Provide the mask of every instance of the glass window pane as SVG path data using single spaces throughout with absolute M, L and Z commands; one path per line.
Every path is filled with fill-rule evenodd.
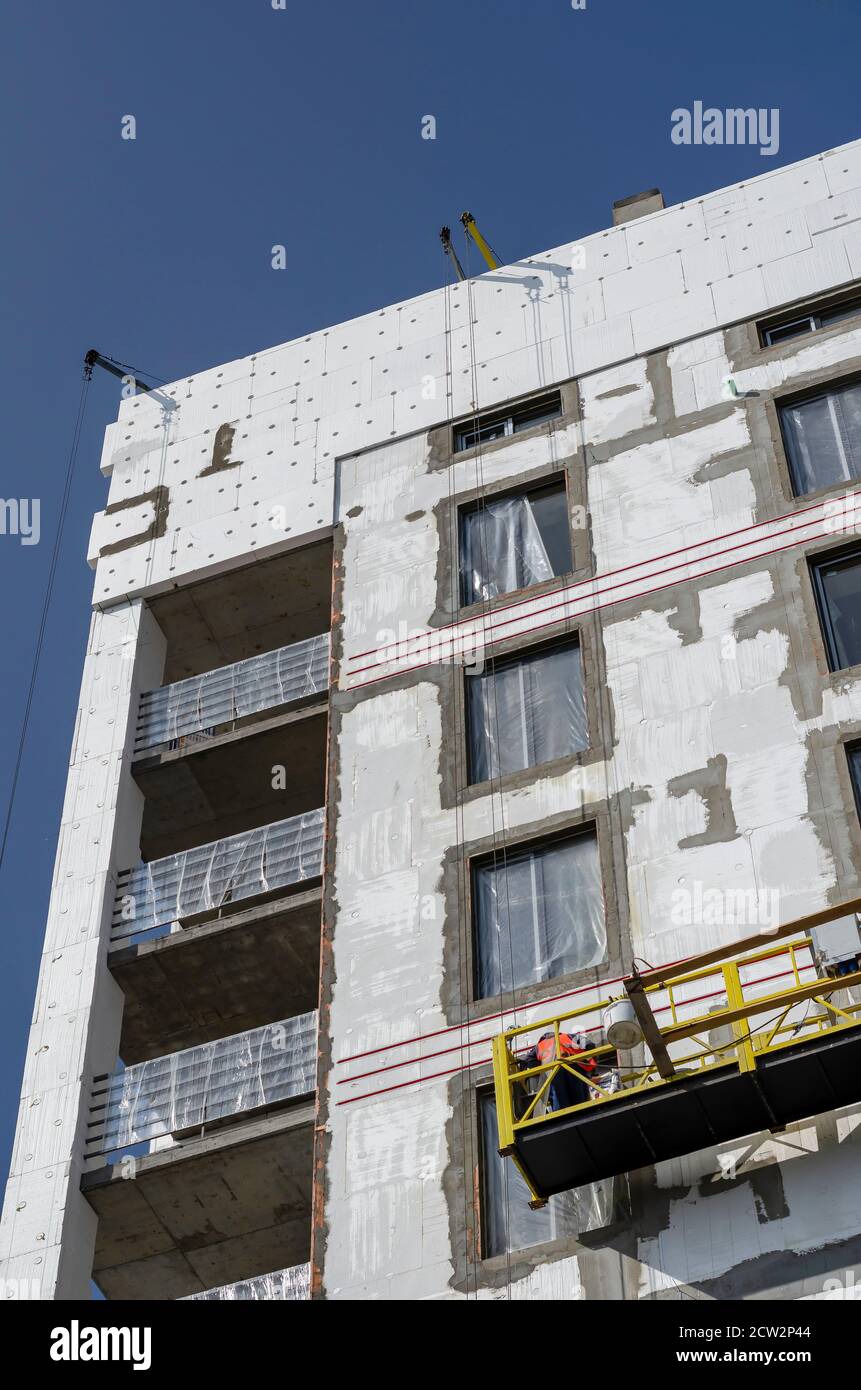
M 608 1225 L 613 1217 L 613 1180 L 609 1179 L 552 1197 L 545 1207 L 533 1212 L 529 1206 L 529 1191 L 515 1164 L 499 1155 L 495 1103 L 492 1092 L 479 1097 L 480 1109 L 482 1165 L 482 1252 L 485 1258 L 525 1249 L 544 1242 L 571 1237 Z
M 860 817 L 861 815 L 861 745 L 856 744 L 847 749 L 850 773 L 856 805 Z
M 858 316 L 861 311 L 861 300 L 854 300 L 823 311 L 819 317 L 819 321 L 823 327 L 834 323 Z
M 799 495 L 861 477 L 861 383 L 854 383 L 808 400 L 781 407 L 781 414 L 794 490 Z
M 580 645 L 569 643 L 565 647 L 553 648 L 507 662 L 493 664 L 481 675 L 466 677 L 471 782 L 480 782 L 570 755 L 586 747 L 588 740 Z
M 593 831 L 524 851 L 498 852 L 494 860 L 476 866 L 473 875 L 476 970 L 477 997 L 493 997 L 523 986 L 553 979 L 600 963 L 606 954 L 606 931 L 597 838 Z
M 458 449 L 463 450 L 473 448 L 480 442 L 489 442 L 505 436 L 508 421 L 502 420 L 490 424 L 461 431 L 459 435 Z
M 528 497 L 554 576 L 568 574 L 572 568 L 571 543 L 566 490 L 563 482 L 531 494 Z
M 768 346 L 779 342 L 805 335 L 813 330 L 815 325 L 810 316 L 766 330 L 765 336 Z
M 562 405 L 560 392 L 556 392 L 520 406 L 513 406 L 509 410 L 483 417 L 478 421 L 467 422 L 455 428 L 454 437 L 454 448 L 456 452 L 474 447 L 480 442 L 492 441 L 562 416 Z
M 841 669 L 861 663 L 861 555 L 854 555 L 832 563 L 822 562 L 818 567 L 822 597 L 825 610 L 826 635 L 832 669 Z
M 550 404 L 546 404 L 519 412 L 514 418 L 514 432 L 520 432 L 536 425 L 559 417 L 561 413 L 561 401 Z

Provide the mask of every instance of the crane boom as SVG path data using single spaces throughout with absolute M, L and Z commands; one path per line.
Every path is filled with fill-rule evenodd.
M 490 269 L 498 269 L 500 261 L 479 230 L 471 212 L 465 211 L 460 218 L 468 236 L 472 238 Z

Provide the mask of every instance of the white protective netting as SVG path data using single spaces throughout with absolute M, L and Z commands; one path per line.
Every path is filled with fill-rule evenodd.
M 114 939 L 133 935 L 321 875 L 322 866 L 324 810 L 319 808 L 297 816 L 138 866 L 121 880 L 118 890 L 112 934 Z
M 264 1275 L 190 1296 L 180 1301 L 296 1301 L 308 1299 L 310 1287 L 310 1265 L 306 1264 Z
M 215 726 L 326 691 L 329 683 L 329 633 L 324 634 L 148 692 L 142 696 L 136 746 L 138 751 L 211 731 Z
M 317 1011 L 133 1065 L 109 1078 L 106 1094 L 100 1097 L 101 1117 L 93 1141 L 100 1153 L 112 1153 L 163 1136 L 202 1126 L 250 1110 L 312 1093 L 316 1088 Z

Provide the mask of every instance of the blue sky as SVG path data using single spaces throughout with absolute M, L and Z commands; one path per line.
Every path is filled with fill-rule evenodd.
M 90 345 L 168 381 L 436 287 L 448 277 L 436 231 L 468 207 L 504 261 L 516 259 L 609 226 L 612 201 L 655 185 L 672 204 L 858 138 L 857 57 L 861 47 L 861 7 L 853 0 L 593 0 L 575 12 L 569 0 L 287 0 L 283 12 L 266 0 L 150 0 L 138 7 L 107 0 L 42 0 L 8 7 L 1 29 L 7 69 L 0 94 L 5 251 L 0 266 L 5 313 L 2 496 L 41 499 L 41 542 L 30 547 L 0 534 L 0 591 L 4 598 L 0 709 L 0 812 L 5 814 L 79 391 L 81 358 Z M 0 891 L 0 1170 L 8 1165 L 87 631 L 92 575 L 84 559 L 92 515 L 104 505 L 107 488 L 98 468 L 102 430 L 115 417 L 119 384 L 99 373 L 91 390 Z M 772 159 L 749 147 L 677 146 L 670 141 L 671 111 L 699 100 L 710 106 L 780 108 L 780 148 Z M 137 140 L 121 140 L 122 117 L 136 116 Z M 286 271 L 269 265 L 274 244 L 287 247 Z M 437 119 L 437 140 L 421 140 L 422 116 Z

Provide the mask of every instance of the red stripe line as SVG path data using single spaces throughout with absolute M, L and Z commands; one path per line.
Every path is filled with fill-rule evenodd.
M 763 543 L 759 538 L 755 538 L 717 552 L 711 555 L 706 555 L 682 561 L 668 569 L 651 571 L 651 573 L 613 585 L 603 586 L 600 592 L 593 597 L 600 598 L 617 589 L 627 587 L 637 582 L 672 573 L 683 569 L 692 568 L 709 560 Z M 503 629 L 515 623 L 524 622 L 531 616 L 541 617 L 560 608 L 566 608 L 582 600 L 577 598 L 565 598 L 561 602 L 536 609 L 532 613 L 508 619 L 501 623 L 493 624 L 494 613 L 487 616 L 491 626 L 484 629 L 476 629 L 471 633 L 466 633 L 464 638 L 465 646 L 468 636 L 480 637 L 491 645 L 498 639 L 497 635 Z M 799 539 L 795 543 L 802 544 L 806 540 L 818 539 L 816 535 L 808 537 L 800 536 L 799 533 L 817 525 L 823 526 L 826 518 L 822 517 L 818 520 L 814 519 L 799 526 L 791 526 L 772 532 L 768 539 L 791 533 Z M 387 672 L 387 677 L 397 675 L 404 674 L 404 670 L 409 671 L 418 669 L 454 655 L 454 645 L 450 654 L 436 653 L 423 659 L 414 666 Z M 382 666 L 395 666 L 399 658 L 393 657 L 386 660 L 372 663 L 366 666 L 357 668 L 346 675 L 348 679 L 355 675 L 366 671 L 378 669 Z M 584 609 L 580 612 L 567 614 L 568 618 L 582 617 L 590 612 L 599 611 L 608 604 L 596 604 L 589 608 Z M 614 599 L 611 603 L 625 602 L 637 597 L 645 597 L 650 593 L 660 591 L 653 589 Z M 421 638 L 408 639 L 407 646 L 412 642 L 418 642 L 436 638 L 437 629 L 432 629 L 426 634 L 422 634 Z M 529 631 L 539 630 L 556 622 L 562 621 L 561 616 L 553 619 L 548 623 L 531 625 Z M 586 582 L 595 587 L 604 583 L 600 577 Z M 732 565 L 746 563 L 745 559 L 733 561 Z M 371 682 L 360 682 L 359 687 L 373 683 Z M 748 559 L 761 558 L 759 555 L 746 558 Z M 764 555 L 776 552 L 769 551 L 760 553 Z M 703 576 L 692 575 L 692 580 Z M 719 571 L 713 570 L 704 573 L 714 573 Z M 670 584 L 679 582 L 673 579 Z M 853 519 L 856 514 L 853 509 Z M 581 598 L 588 597 L 584 594 Z M 609 574 L 608 578 L 614 577 Z M 658 587 L 668 587 L 664 585 Z
M 741 564 L 763 559 L 786 550 L 791 549 L 805 541 L 793 541 L 785 545 L 761 552 L 744 560 L 734 560 L 710 570 L 706 570 L 690 577 L 694 581 L 736 567 Z M 676 584 L 678 580 L 671 580 L 650 590 L 624 598 L 614 599 L 605 604 L 598 605 L 577 616 L 584 616 L 589 613 L 602 611 L 606 608 L 638 598 L 648 597 Z M 360 682 L 347 688 L 351 690 L 366 688 L 378 683 L 424 668 L 430 663 L 424 662 L 412 667 L 397 669 L 368 681 Z M 554 626 L 561 620 L 553 619 L 548 623 L 538 624 L 528 629 L 529 632 L 539 631 L 548 626 Z M 822 538 L 819 536 L 807 537 L 808 542 Z
M 361 1079 L 366 1079 L 409 1066 L 418 1066 L 430 1060 L 456 1052 L 468 1050 L 478 1046 L 489 1045 L 492 1041 L 492 1037 L 483 1037 L 467 1041 L 448 1048 L 441 1049 L 435 1052 L 384 1066 L 338 1080 L 335 1084 L 341 1086 L 349 1085 Z M 721 996 L 726 991 L 719 989 L 679 1001 L 677 1007 L 686 1008 L 693 1004 Z M 749 986 L 767 983 L 783 978 L 788 975 L 793 975 L 794 971 L 790 969 L 745 982 Z M 672 1006 L 667 1004 L 653 1010 L 655 1015 L 671 1011 Z M 480 1065 L 490 1058 L 485 1058 L 466 1066 Z M 550 1000 L 542 1000 L 531 1006 L 537 1008 Z M 587 1033 L 591 1031 L 589 1025 L 583 1024 L 583 1031 Z M 420 1077 L 410 1084 L 415 1084 L 428 1078 Z M 811 965 L 800 967 L 801 971 L 811 969 Z M 382 1091 L 367 1094 L 383 1094 Z M 456 1071 L 468 1068 L 453 1068 Z M 540 1018 L 535 1026 L 540 1026 Z M 595 1008 L 601 1007 L 596 1003 Z M 721 968 L 716 966 L 715 971 Z M 558 999 L 566 996 L 557 996 Z M 809 950 L 809 946 L 803 949 Z M 441 1075 L 448 1073 L 437 1073 Z
M 710 539 L 688 545 L 620 568 L 607 574 L 602 578 L 613 578 L 617 575 L 687 553 L 697 548 L 719 543 L 735 536 L 766 528 L 819 509 L 824 509 L 826 501 L 835 499 L 827 499 L 789 513 L 781 514 L 774 518 L 730 531 Z M 600 581 L 599 577 L 577 582 L 543 594 L 539 598 L 551 598 L 559 594 L 569 593 Z M 501 613 L 528 606 L 538 600 L 526 598 L 498 607 L 484 617 L 492 618 Z M 468 618 L 443 625 L 432 631 L 438 633 L 466 627 L 479 618 Z M 377 654 L 399 644 L 395 641 L 378 648 L 365 650 L 348 659 L 351 664 L 365 656 Z M 853 506 L 861 497 L 861 493 L 843 494 L 848 500 L 851 496 Z
M 460 1031 L 466 1028 L 503 1018 L 508 1014 L 517 1013 L 517 1005 L 494 1013 L 477 1018 L 466 1024 L 452 1025 L 410 1038 L 366 1050 L 340 1058 L 334 1065 L 343 1066 L 352 1062 L 420 1043 L 429 1039 Z M 576 996 L 596 988 L 607 988 L 624 980 L 625 976 L 611 978 L 592 985 L 586 985 L 554 995 L 544 997 L 532 1003 L 520 1004 L 521 1009 L 543 1006 Z M 648 968 L 668 970 L 683 964 L 692 957 L 686 957 L 664 963 L 660 966 Z

